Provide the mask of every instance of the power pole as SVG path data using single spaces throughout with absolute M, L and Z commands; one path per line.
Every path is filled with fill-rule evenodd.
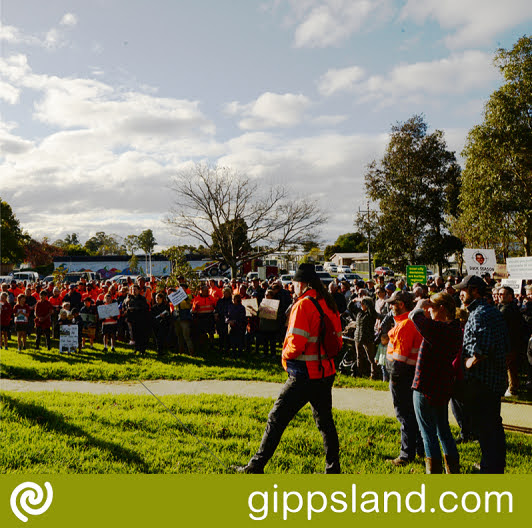
M 371 235 L 370 222 L 370 213 L 371 212 L 369 205 L 369 199 L 367 202 L 367 210 L 361 210 L 359 206 L 358 214 L 367 214 L 367 234 L 368 256 L 368 280 L 372 278 L 372 267 L 371 250 L 370 239 Z

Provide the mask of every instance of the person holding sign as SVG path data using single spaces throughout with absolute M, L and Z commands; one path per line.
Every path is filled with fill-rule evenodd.
M 115 345 L 116 337 L 118 329 L 118 315 L 113 316 L 109 314 L 102 322 L 102 329 L 103 343 L 104 347 L 103 352 L 106 353 L 108 352 L 108 345 L 111 344 L 111 352 L 115 353 Z M 111 294 L 107 293 L 104 297 L 104 305 L 108 306 L 112 304 L 112 298 Z
M 19 294 L 17 298 L 17 303 L 13 309 L 13 315 L 15 323 L 15 328 L 17 333 L 18 349 L 19 353 L 22 349 L 26 349 L 26 343 L 28 326 L 31 309 L 26 303 L 26 296 L 23 294 Z
M 257 337 L 257 342 L 256 349 L 258 353 L 262 345 L 264 352 L 264 356 L 270 355 L 273 359 L 276 353 L 277 340 L 280 330 L 279 305 L 281 301 L 274 299 L 274 293 L 272 289 L 268 289 L 265 294 L 265 297 L 259 307 L 259 331 Z
M 155 336 L 157 351 L 158 355 L 162 356 L 167 354 L 167 346 L 170 329 L 170 307 L 167 301 L 165 293 L 160 292 L 156 294 L 156 304 L 151 308 L 152 324 Z

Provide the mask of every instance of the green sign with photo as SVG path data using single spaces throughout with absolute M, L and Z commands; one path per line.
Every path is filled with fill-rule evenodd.
M 427 284 L 427 270 L 426 266 L 416 265 L 407 266 L 407 283 L 410 288 L 414 283 L 418 282 L 422 284 Z

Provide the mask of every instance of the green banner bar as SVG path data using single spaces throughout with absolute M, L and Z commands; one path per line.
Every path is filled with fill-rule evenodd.
M 371 527 L 412 526 L 414 522 L 425 524 L 431 522 L 430 527 L 457 525 L 484 526 L 492 521 L 523 526 L 530 525 L 530 499 L 532 488 L 532 475 L 471 476 L 459 475 L 418 476 L 354 475 L 329 476 L 323 475 L 306 476 L 284 475 L 173 476 L 163 475 L 2 475 L 0 479 L 0 524 L 3 528 L 24 526 L 81 528 L 186 526 L 195 527 L 213 527 L 287 524 L 298 526 L 309 522 L 330 526 L 353 526 L 359 522 L 369 522 Z M 39 489 L 43 492 L 41 497 L 36 497 Z

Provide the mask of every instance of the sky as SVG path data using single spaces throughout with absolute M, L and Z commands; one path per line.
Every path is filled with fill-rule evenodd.
M 284 185 L 296 196 L 313 196 L 329 216 L 319 235 L 323 243 L 332 243 L 340 234 L 353 231 L 356 211 L 365 208 L 364 176 L 368 163 L 383 157 L 392 125 L 423 113 L 430 130 L 443 129 L 448 147 L 459 156 L 469 129 L 482 121 L 483 104 L 503 82 L 492 60 L 497 48 L 509 48 L 532 28 L 532 2 L 525 0 L 147 0 L 0 0 L 0 196 L 10 204 L 23 229 L 35 238 L 54 241 L 76 231 L 82 243 L 99 231 L 123 237 L 151 228 L 160 248 L 192 242 L 175 236 L 164 221 L 173 204 L 172 180 L 198 163 L 228 167 L 257 181 L 261 187 Z

